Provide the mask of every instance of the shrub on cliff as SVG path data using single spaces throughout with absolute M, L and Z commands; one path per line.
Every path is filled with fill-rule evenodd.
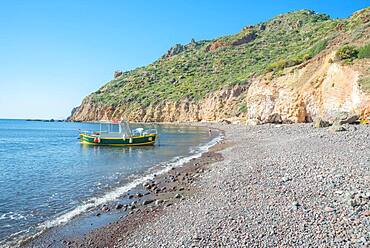
M 358 52 L 358 58 L 362 59 L 363 58 L 370 58 L 370 43 L 360 48 Z
M 279 59 L 279 60 L 268 65 L 267 70 L 270 71 L 280 71 L 286 67 L 288 66 L 288 61 L 285 59 Z
M 338 60 L 342 60 L 351 61 L 356 58 L 357 58 L 358 54 L 358 50 L 355 46 L 351 45 L 344 45 L 338 49 L 336 53 L 336 57 Z
M 242 114 L 242 113 L 246 113 L 248 112 L 248 108 L 247 103 L 243 102 L 241 103 L 240 103 L 236 112 L 236 116 L 238 116 Z

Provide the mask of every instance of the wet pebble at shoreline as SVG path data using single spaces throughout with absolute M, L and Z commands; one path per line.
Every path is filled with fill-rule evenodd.
M 149 222 L 154 219 L 160 214 L 176 205 L 181 201 L 185 200 L 194 193 L 193 185 L 199 175 L 207 170 L 203 167 L 212 163 L 223 159 L 220 154 L 213 152 L 208 152 L 199 159 L 194 159 L 184 166 L 171 169 L 168 173 L 160 176 L 155 176 L 154 179 L 147 181 L 126 193 L 118 202 L 113 202 L 100 206 L 96 211 L 95 218 L 105 218 L 104 216 L 112 214 L 123 214 L 118 220 L 112 223 L 107 223 L 104 227 L 95 229 L 83 235 L 65 237 L 59 241 L 50 239 L 47 235 L 42 239 L 36 240 L 28 244 L 26 247 L 60 246 L 63 247 L 114 247 L 120 242 L 124 242 L 125 238 L 128 236 L 139 226 Z
M 120 241 L 118 247 L 215 247 L 219 246 L 236 247 L 274 247 L 278 246 L 289 247 L 365 247 L 370 244 L 370 128 L 366 126 L 357 126 L 349 131 L 334 133 L 327 128 L 315 129 L 308 124 L 300 125 L 267 125 L 252 127 L 229 125 L 221 125 L 226 132 L 226 139 L 235 145 L 221 152 L 225 160 L 214 164 L 206 172 L 197 175 L 196 187 L 200 191 L 167 208 L 166 212 L 152 221 L 142 225 Z M 191 180 L 195 176 L 188 178 L 184 175 L 181 180 Z M 183 194 L 179 190 L 174 196 Z M 175 179 L 168 176 L 168 180 Z

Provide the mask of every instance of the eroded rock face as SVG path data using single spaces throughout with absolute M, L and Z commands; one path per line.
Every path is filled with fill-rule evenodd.
M 208 94 L 204 99 L 198 102 L 192 101 L 185 99 L 179 102 L 175 102 L 169 101 L 151 105 L 146 108 L 138 108 L 134 109 L 129 106 L 121 106 L 117 108 L 109 107 L 103 107 L 92 102 L 89 97 L 86 98 L 70 119 L 72 121 L 82 121 L 107 120 L 123 118 L 131 121 L 140 122 L 165 122 L 188 121 L 208 121 L 221 120 L 235 117 L 240 103 L 247 91 L 248 85 L 243 86 L 237 86 L 225 89 Z M 239 113 L 239 117 L 244 118 L 247 113 Z
M 71 115 L 65 120 L 69 121 L 73 120 L 72 119 L 75 115 L 76 111 L 78 111 L 79 107 L 74 107 L 71 112 Z
M 209 93 L 203 100 L 197 101 L 186 99 L 176 102 L 170 101 L 155 103 L 145 108 L 132 106 L 128 104 L 116 107 L 110 106 L 103 106 L 92 102 L 88 96 L 73 113 L 69 120 L 76 121 L 108 120 L 122 118 L 136 122 L 165 122 L 188 121 L 220 121 L 224 119 L 242 118 L 252 120 L 248 123 L 290 123 L 311 122 L 318 118 L 329 121 L 336 117 L 340 112 L 348 112 L 360 117 L 370 116 L 370 95 L 362 91 L 359 84 L 361 65 L 344 65 L 328 62 L 335 54 L 327 54 L 293 68 L 285 69 L 285 75 L 279 77 L 268 74 L 256 78 L 246 85 L 232 87 Z M 246 105 L 247 113 L 238 111 L 242 104 Z M 363 68 L 369 68 L 366 63 Z
M 231 45 L 236 46 L 237 46 L 248 43 L 254 40 L 257 36 L 255 32 L 250 32 L 252 33 L 249 33 L 240 39 L 235 41 L 231 43 Z
M 209 45 L 206 49 L 206 52 L 211 52 L 216 50 L 222 47 L 229 46 L 237 46 L 245 44 L 250 42 L 254 40 L 257 36 L 255 32 L 250 32 L 241 38 L 232 42 L 225 42 L 218 40 Z
M 286 123 L 309 122 L 317 118 L 322 118 L 325 120 L 331 120 L 340 112 L 349 112 L 364 116 L 370 112 L 369 95 L 362 92 L 358 84 L 359 72 L 352 66 L 346 66 L 328 62 L 332 55 L 328 55 L 311 62 L 303 67 L 287 70 L 285 75 L 271 79 L 264 77 L 257 80 L 253 81 L 248 91 L 247 99 L 249 119 L 256 119 L 264 123 L 279 122 Z
M 221 47 L 227 46 L 230 44 L 220 41 L 216 41 L 214 42 L 206 48 L 206 49 L 207 52 L 211 52 L 216 50 Z
M 121 76 L 123 73 L 121 70 L 118 70 L 114 72 L 114 77 L 115 79 Z
M 185 46 L 180 44 L 176 44 L 174 47 L 170 48 L 167 52 L 162 58 L 167 59 L 168 59 L 184 51 L 186 47 Z

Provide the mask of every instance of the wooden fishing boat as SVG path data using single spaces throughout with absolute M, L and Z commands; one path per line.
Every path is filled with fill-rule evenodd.
M 88 132 L 86 131 L 80 132 L 80 140 L 82 144 L 94 145 L 103 146 L 135 146 L 154 145 L 157 137 L 157 129 L 151 129 L 137 128 L 132 130 L 127 122 L 100 122 L 100 131 Z

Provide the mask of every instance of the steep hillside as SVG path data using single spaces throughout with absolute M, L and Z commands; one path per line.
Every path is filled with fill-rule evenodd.
M 151 64 L 134 70 L 116 74 L 116 78 L 85 98 L 80 106 L 73 110 L 70 121 L 87 121 L 118 118 L 123 118 L 133 121 L 185 121 L 218 120 L 226 118 L 247 118 L 261 122 L 298 122 L 309 121 L 318 116 L 331 116 L 335 111 L 345 110 L 358 112 L 364 115 L 370 113 L 369 95 L 370 85 L 369 57 L 370 27 L 370 7 L 355 13 L 348 19 L 330 19 L 327 15 L 317 14 L 308 10 L 297 11 L 278 16 L 269 21 L 252 26 L 245 27 L 237 34 L 206 41 L 192 41 L 186 45 L 177 44 L 158 60 Z

